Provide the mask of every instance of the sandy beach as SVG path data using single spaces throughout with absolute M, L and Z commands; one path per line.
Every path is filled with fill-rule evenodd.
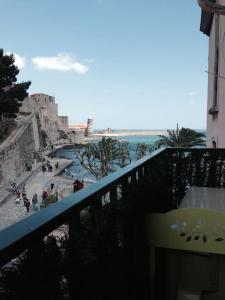
M 92 136 L 101 137 L 105 136 L 109 137 L 113 137 L 128 136 L 151 136 L 164 135 L 168 135 L 168 134 L 167 130 L 123 130 L 116 130 L 111 133 L 94 133 L 94 135 Z

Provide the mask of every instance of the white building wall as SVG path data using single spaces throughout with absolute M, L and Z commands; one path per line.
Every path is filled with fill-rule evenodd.
M 207 124 L 207 147 L 213 147 L 213 141 L 215 141 L 217 147 L 221 148 L 225 148 L 225 78 L 225 20 L 225 16 L 219 16 L 219 58 L 218 62 L 219 66 L 218 73 L 218 93 L 217 99 L 218 115 L 213 116 L 208 113 L 209 109 L 213 106 L 214 88 L 214 79 L 215 75 L 214 71 L 215 55 L 215 15 L 214 18 L 209 39 L 209 48 L 208 69 L 209 73 L 208 78 L 208 89 Z M 219 4 L 225 5 L 225 0 L 219 0 Z

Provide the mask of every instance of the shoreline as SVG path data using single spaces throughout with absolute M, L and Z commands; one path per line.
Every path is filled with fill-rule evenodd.
M 106 136 L 110 137 L 131 136 L 151 136 L 166 135 L 167 137 L 168 133 L 167 130 L 140 130 L 120 131 L 116 131 L 116 130 L 112 133 L 95 133 L 94 132 L 93 137 L 102 137 Z

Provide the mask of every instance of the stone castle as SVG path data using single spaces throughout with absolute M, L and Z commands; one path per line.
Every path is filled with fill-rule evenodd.
M 84 137 L 91 137 L 93 134 L 93 118 L 90 116 L 87 121 L 87 124 L 80 124 L 70 125 L 68 128 L 68 136 L 72 142 L 72 143 L 76 144 L 80 144 L 84 142 Z
M 17 128 L 11 133 L 9 137 L 0 144 L 0 187 L 14 180 L 25 171 L 25 167 L 27 162 L 32 164 L 41 159 L 41 151 L 51 145 L 59 143 L 82 143 L 84 139 L 84 135 L 91 135 L 93 131 L 93 120 L 89 119 L 87 124 L 83 131 L 77 128 L 75 135 L 71 129 L 70 131 L 68 116 L 58 116 L 58 105 L 55 101 L 54 97 L 41 93 L 33 94 L 23 100 L 20 112 L 16 118 Z
M 22 106 L 20 110 L 23 113 L 33 113 L 37 114 L 40 121 L 40 125 L 41 129 L 45 134 L 46 144 L 54 144 L 58 140 L 67 138 L 68 122 L 68 116 L 58 116 L 58 105 L 55 101 L 55 97 L 41 93 L 33 94 L 26 98 L 23 102 Z

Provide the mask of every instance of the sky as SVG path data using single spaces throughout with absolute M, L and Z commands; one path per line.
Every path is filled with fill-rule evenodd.
M 85 123 L 89 115 L 93 116 L 95 128 L 131 129 L 162 129 L 175 128 L 177 123 L 181 126 L 197 129 L 206 129 L 207 77 L 208 37 L 202 34 L 199 29 L 201 12 L 196 0 L 54 0 L 0 0 L 1 8 L 0 29 L 1 27 L 0 47 L 6 51 L 15 54 L 16 62 L 20 69 L 18 81 L 32 81 L 29 93 L 44 93 L 55 96 L 57 102 L 59 106 L 59 115 L 69 115 L 70 124 Z

